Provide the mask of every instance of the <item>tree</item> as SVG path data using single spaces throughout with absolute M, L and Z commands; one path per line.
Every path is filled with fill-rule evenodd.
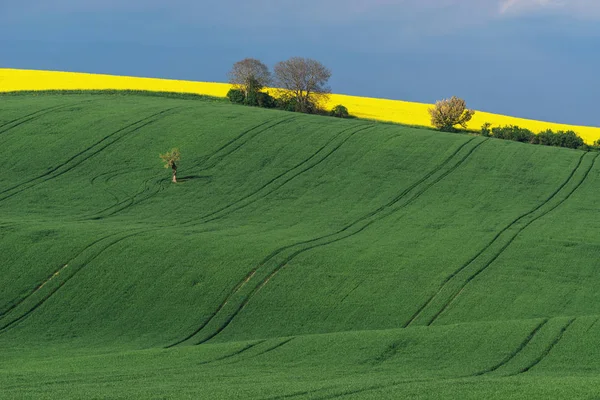
M 159 154 L 160 157 L 165 164 L 164 167 L 172 169 L 172 182 L 177 183 L 176 175 L 177 171 L 177 167 L 176 162 L 180 162 L 180 152 L 178 148 L 173 148 L 173 149 L 163 154 Z
M 316 60 L 298 57 L 292 57 L 289 60 L 277 63 L 274 68 L 275 80 L 277 85 L 284 90 L 283 97 L 289 97 L 296 106 L 296 111 L 305 112 L 315 112 L 319 102 L 325 100 L 330 92 L 327 82 L 331 76 L 331 71 Z
M 232 69 L 228 74 L 229 82 L 244 93 L 246 99 L 252 94 L 255 94 L 271 83 L 271 74 L 267 66 L 257 59 L 247 58 L 237 62 L 233 65 Z
M 349 118 L 349 114 L 348 109 L 344 106 L 342 104 L 334 106 L 330 112 L 330 115 L 335 117 L 342 118 Z
M 431 124 L 440 130 L 450 132 L 455 130 L 454 126 L 459 125 L 466 129 L 467 125 L 467 122 L 470 121 L 475 112 L 466 108 L 466 104 L 464 100 L 454 96 L 451 98 L 437 101 L 434 107 L 428 110 L 431 117 Z

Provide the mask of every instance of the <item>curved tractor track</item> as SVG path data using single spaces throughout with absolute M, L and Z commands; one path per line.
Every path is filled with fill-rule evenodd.
M 528 226 L 552 211 L 568 200 L 575 191 L 583 184 L 596 162 L 598 154 L 583 153 L 579 159 L 577 164 L 563 183 L 548 197 L 540 204 L 533 209 L 521 215 L 512 221 L 493 237 L 489 243 L 472 258 L 452 273 L 443 281 L 435 292 L 417 311 L 405 324 L 404 328 L 414 325 L 430 325 L 438 319 L 452 304 L 472 281 L 492 264 Z
M 110 248 L 119 243 L 129 238 L 148 232 L 149 230 L 138 230 L 134 231 L 115 233 L 104 236 L 94 241 L 83 249 L 45 280 L 38 285 L 35 289 L 19 300 L 14 302 L 8 309 L 3 311 L 0 315 L 0 335 L 27 318 L 53 296 L 68 282 L 90 263 Z
M 301 175 L 311 170 L 326 160 L 355 135 L 369 129 L 374 127 L 370 124 L 357 129 L 353 128 L 344 129 L 335 135 L 314 153 L 291 168 L 271 179 L 255 190 L 251 193 L 243 196 L 235 201 L 225 205 L 218 209 L 205 214 L 200 217 L 183 222 L 179 226 L 186 226 L 214 221 L 252 204 L 253 203 L 266 197 Z
M 215 311 L 192 333 L 178 341 L 167 346 L 167 348 L 190 342 L 200 344 L 210 340 L 226 328 L 246 305 L 254 295 L 264 287 L 273 276 L 298 255 L 310 250 L 337 242 L 353 236 L 361 232 L 374 223 L 411 204 L 430 188 L 463 164 L 487 139 L 479 140 L 473 138 L 466 141 L 444 160 L 439 164 L 396 196 L 392 200 L 376 209 L 362 216 L 335 232 L 282 247 L 274 251 L 248 272 L 229 293 Z
M 83 150 L 79 152 L 57 166 L 44 173 L 1 191 L 0 192 L 0 202 L 8 199 L 24 191 L 56 178 L 68 172 L 96 155 L 102 151 L 118 142 L 127 136 L 139 130 L 144 127 L 156 122 L 161 119 L 167 114 L 181 107 L 174 107 L 153 114 L 129 124 L 105 136 L 100 140 Z
M 94 100 L 88 100 L 88 101 L 66 104 L 58 105 L 41 109 L 36 111 L 6 122 L 0 125 L 0 135 L 29 122 L 36 120 L 52 112 L 62 110 L 72 106 L 90 102 Z
M 190 173 L 195 173 L 212 168 L 219 164 L 224 159 L 261 134 L 277 126 L 296 119 L 298 117 L 290 117 L 275 121 L 274 124 L 272 119 L 263 122 L 243 131 L 235 137 L 225 143 L 203 159 L 200 163 L 195 165 L 190 168 Z M 98 220 L 113 216 L 131 207 L 139 204 L 152 198 L 161 192 L 170 181 L 168 178 L 159 178 L 151 177 L 144 181 L 143 188 L 126 199 L 118 201 L 111 206 L 97 212 L 93 215 L 84 219 Z M 151 180 L 154 183 L 150 184 Z

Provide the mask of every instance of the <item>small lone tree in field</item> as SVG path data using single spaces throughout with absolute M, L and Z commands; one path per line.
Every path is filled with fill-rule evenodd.
M 173 148 L 173 149 L 163 154 L 159 154 L 160 157 L 165 164 L 164 167 L 172 169 L 172 182 L 177 183 L 176 175 L 177 171 L 177 167 L 176 162 L 180 162 L 180 152 L 178 148 Z
M 467 125 L 467 122 L 470 121 L 475 112 L 475 111 L 466 108 L 466 102 L 462 99 L 454 96 L 448 99 L 437 101 L 434 107 L 428 110 L 431 117 L 431 124 L 442 131 L 450 132 L 455 131 L 455 126 L 459 125 L 466 129 Z

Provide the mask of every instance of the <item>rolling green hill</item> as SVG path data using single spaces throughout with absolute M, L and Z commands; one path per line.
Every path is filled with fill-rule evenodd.
M 0 96 L 0 295 L 0 398 L 106 398 L 309 399 L 452 398 L 471 399 L 600 398 L 600 265 L 599 154 L 356 120 L 346 120 L 235 106 L 216 100 L 116 94 L 47 94 Z M 178 184 L 172 184 L 157 155 L 176 146 L 182 151 Z

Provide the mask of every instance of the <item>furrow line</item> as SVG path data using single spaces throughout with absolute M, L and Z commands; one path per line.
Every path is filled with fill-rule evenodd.
M 575 322 L 575 318 L 573 318 L 563 327 L 557 336 L 542 353 L 539 357 L 526 367 L 520 370 L 517 374 L 523 373 L 527 372 L 540 363 L 551 351 L 558 343 L 563 337 L 568 328 Z
M 433 317 L 427 324 L 429 326 L 455 301 L 465 288 L 472 281 L 498 259 L 503 252 L 507 249 L 522 232 L 533 223 L 546 215 L 567 201 L 576 190 L 581 186 L 588 176 L 594 166 L 597 159 L 598 155 L 595 155 L 593 160 L 589 167 L 584 174 L 582 178 L 570 192 L 565 197 L 552 207 L 533 218 L 520 228 L 515 233 L 485 265 L 469 276 L 457 292 L 443 306 Z M 559 192 L 557 192 L 543 204 L 548 204 L 556 195 Z M 574 174 L 572 174 L 569 179 L 571 179 Z
M 185 337 L 173 343 L 166 346 L 165 348 L 170 348 L 183 343 L 191 339 L 203 330 L 223 309 L 233 297 L 255 274 L 259 268 L 283 252 L 287 250 L 301 245 L 313 243 L 323 239 L 331 237 L 349 230 L 354 225 L 384 209 L 393 202 L 390 202 L 356 220 L 336 232 L 309 240 L 303 241 L 280 247 L 269 254 L 262 260 L 243 278 L 234 286 L 219 305 L 198 328 Z M 399 199 L 410 192 L 413 189 L 425 181 L 435 173 L 439 171 L 457 155 L 468 143 L 472 142 L 475 138 L 466 141 L 444 160 L 421 178 L 402 191 L 395 199 Z
M 198 365 L 202 365 L 209 364 L 215 362 L 224 360 L 236 356 L 245 352 L 265 342 L 267 340 L 260 340 L 258 341 L 248 345 L 237 351 L 227 355 L 208 361 L 206 361 L 198 363 Z
M 584 157 L 587 153 L 583 153 L 578 160 L 576 165 L 564 181 L 541 203 L 534 208 L 512 220 L 502 229 L 475 255 L 444 279 L 440 284 L 434 294 L 432 294 L 424 304 L 419 307 L 419 308 L 403 326 L 405 328 L 412 325 L 432 303 L 445 287 L 463 271 L 471 265 L 499 240 L 501 236 L 511 228 L 527 217 L 533 214 L 551 201 L 571 180 L 581 165 Z M 427 325 L 429 325 L 442 313 L 440 311 Z M 589 169 L 585 175 L 587 176 Z M 525 227 L 529 225 L 528 223 Z
M 212 212 L 201 217 L 204 223 L 213 221 L 221 218 L 235 211 L 242 209 L 259 200 L 271 194 L 299 176 L 321 164 L 356 134 L 371 128 L 373 126 L 367 126 L 351 133 L 341 142 L 314 163 L 309 165 L 294 174 L 293 171 L 305 165 L 311 160 L 319 155 L 325 148 L 345 131 L 341 132 L 315 153 L 308 158 L 299 163 L 292 168 L 282 173 L 269 181 L 252 193 L 241 198 L 225 206 L 218 210 Z M 274 187 L 271 186 L 279 179 L 292 172 L 292 176 L 288 177 Z M 258 195 L 257 198 L 249 200 L 252 196 Z M 260 193 L 266 189 L 266 193 Z M 243 204 L 239 203 L 246 202 Z
M 296 338 L 294 337 L 292 337 L 284 340 L 277 344 L 271 347 L 270 347 L 263 351 L 257 354 L 252 357 L 253 358 L 260 356 L 275 350 L 287 344 Z
M 240 144 L 238 142 L 244 137 L 255 130 L 264 126 L 272 122 L 274 120 L 268 120 L 251 128 L 244 131 L 220 147 L 207 157 L 204 162 L 208 162 L 212 158 L 218 156 L 212 164 L 208 166 L 205 166 L 199 170 L 209 169 L 215 166 L 226 157 L 241 147 L 259 134 L 273 127 L 296 118 L 297 117 L 291 117 L 277 122 L 256 133 L 246 141 Z M 141 191 L 135 194 L 128 199 L 122 201 L 97 213 L 92 219 L 103 219 L 117 214 L 126 209 L 136 205 L 153 197 L 161 191 L 163 190 L 162 184 L 165 179 L 160 179 L 158 182 L 160 186 L 157 190 L 151 192 L 138 201 L 136 203 L 135 198 L 150 190 L 147 186 Z M 222 155 L 218 153 L 232 145 L 238 145 Z M 111 210 L 111 212 L 105 215 L 98 215 Z M 146 185 L 153 177 L 145 181 Z M 190 221 L 177 225 L 180 226 L 184 225 Z
M 53 111 L 59 110 L 73 105 L 74 104 L 67 104 L 65 105 L 59 105 L 46 108 L 37 111 L 18 118 L 0 125 L 0 135 L 5 133 L 21 125 L 26 123 L 37 119 Z M 4 128 L 11 124 L 16 124 L 6 128 Z
M 205 159 L 205 161 L 201 163 L 199 171 L 203 171 L 214 167 L 226 157 L 230 155 L 239 149 L 260 134 L 282 124 L 298 118 L 295 116 L 280 120 L 265 127 L 264 126 L 272 122 L 272 120 L 269 120 L 245 131 L 239 134 L 236 138 L 232 139 L 218 149 Z M 243 141 L 240 140 L 257 129 L 264 127 L 265 128 L 253 133 L 255 134 Z M 207 163 L 213 158 L 215 159 L 211 163 Z M 227 150 L 221 153 L 222 150 Z
M 151 188 L 148 183 L 153 180 L 159 185 L 166 179 L 162 178 L 157 179 L 153 177 L 146 179 L 142 185 L 143 189 L 126 199 L 122 200 L 117 203 L 98 212 L 93 216 L 89 219 L 97 220 L 109 217 L 115 215 L 120 212 L 124 210 L 140 203 L 152 197 L 162 191 L 162 186 L 155 190 L 151 190 Z M 137 196 L 142 196 L 145 192 L 150 192 L 143 198 L 137 201 L 136 200 Z
M 256 293 L 262 289 L 287 263 L 300 254 L 316 248 L 334 243 L 358 234 L 374 223 L 411 204 L 431 187 L 455 170 L 478 148 L 487 140 L 485 139 L 474 146 L 461 159 L 416 193 L 403 204 L 393 209 L 389 210 L 393 204 L 389 203 L 379 208 L 377 213 L 370 212 L 367 217 L 361 217 L 351 224 L 336 232 L 307 241 L 299 242 L 279 249 L 249 272 L 245 279 L 241 281 L 220 306 L 196 332 L 178 344 L 190 339 L 197 334 L 212 321 L 227 304 L 231 298 L 243 288 L 263 265 L 285 250 L 300 246 L 309 243 L 314 243 L 309 246 L 298 249 L 277 264 L 265 278 L 254 286 L 235 309 L 214 332 L 197 343 L 201 344 L 213 338 L 227 327 Z M 467 143 L 471 143 L 473 138 L 465 143 L 446 160 L 440 168 L 436 168 L 438 173 Z M 395 203 L 397 203 L 414 189 L 418 187 L 418 184 L 413 184 L 409 189 L 405 190 L 403 196 L 395 197 Z M 434 174 L 428 173 L 425 178 L 418 180 L 419 184 L 424 182 Z M 368 217 L 374 217 L 368 221 Z M 362 227 L 358 224 L 362 222 Z
M 501 367 L 505 365 L 517 356 L 521 352 L 525 349 L 525 348 L 533 339 L 538 332 L 548 323 L 549 319 L 544 319 L 541 323 L 537 325 L 512 353 L 507 356 L 497 364 L 488 369 L 478 372 L 471 376 L 479 376 L 496 371 Z
M 66 278 L 53 289 L 39 300 L 39 301 L 28 310 L 20 316 L 7 323 L 0 326 L 0 334 L 5 332 L 10 328 L 27 318 L 48 300 L 79 272 L 87 265 L 94 260 L 111 247 L 126 239 L 140 234 L 147 231 L 142 231 L 129 234 L 111 242 L 81 264 L 81 266 L 73 271 L 71 275 Z
M 91 247 L 97 243 L 110 237 L 116 234 L 112 234 L 96 240 L 90 244 L 86 246 L 73 257 L 65 264 L 57 270 L 56 270 L 43 281 L 37 285 L 35 289 L 32 290 L 25 296 L 0 313 L 0 321 L 4 316 L 24 302 L 33 295 L 55 278 L 60 272 L 84 252 Z
M 80 152 L 70 158 L 66 161 L 41 175 L 7 189 L 0 191 L 0 194 L 5 194 L 0 200 L 3 201 L 37 185 L 43 183 L 60 176 L 68 172 L 112 145 L 123 139 L 126 135 L 131 134 L 146 126 L 147 126 L 159 120 L 161 115 L 166 113 L 176 108 L 171 108 L 152 115 L 129 125 L 114 132 Z M 98 148 L 103 142 L 122 132 L 126 132 L 124 134 Z M 70 165 L 68 164 L 82 156 L 81 159 Z M 31 185 L 24 187 L 23 186 L 31 183 Z M 5 193 L 13 191 L 8 194 Z
M 363 220 L 366 219 L 392 205 L 430 177 L 436 172 L 440 170 L 461 150 L 474 139 L 470 139 L 464 143 L 446 159 L 431 171 L 404 190 L 390 202 L 378 208 L 374 211 L 368 213 L 353 221 L 339 230 L 330 234 L 308 240 L 298 242 L 288 245 L 280 247 L 266 256 L 255 269 L 251 270 L 241 283 L 250 278 L 259 267 L 278 255 L 284 251 L 299 245 L 308 244 L 315 242 L 322 239 L 337 235 L 344 232 Z

